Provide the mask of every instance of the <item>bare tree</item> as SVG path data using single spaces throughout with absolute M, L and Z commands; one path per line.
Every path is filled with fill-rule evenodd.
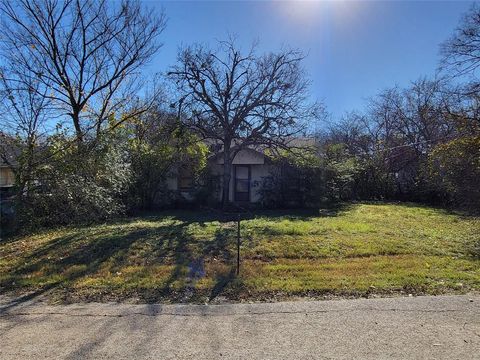
M 460 80 L 456 85 L 450 87 L 448 96 L 452 99 L 454 104 L 457 105 L 455 110 L 450 104 L 446 110 L 453 119 L 457 122 L 465 122 L 465 126 L 470 128 L 476 132 L 480 123 L 479 109 L 480 95 L 480 6 L 475 3 L 463 17 L 458 27 L 450 38 L 442 44 L 440 49 L 442 57 L 440 63 L 440 70 L 445 77 Z
M 2 43 L 3 62 L 9 69 L 10 81 L 18 82 L 18 87 L 26 86 L 33 81 L 37 84 L 33 89 L 39 95 L 50 101 L 59 115 L 67 116 L 79 142 L 87 135 L 97 136 L 107 124 L 111 127 L 115 127 L 128 118 L 113 119 L 113 115 L 123 112 L 125 104 L 131 104 L 142 83 L 138 70 L 152 58 L 159 48 L 158 37 L 165 27 L 165 17 L 162 12 L 158 15 L 143 8 L 139 2 L 134 0 L 124 0 L 119 3 L 114 3 L 104 0 L 21 0 L 14 2 L 3 0 L 0 5 L 0 11 L 3 21 L 0 32 Z M 32 78 L 25 79 L 21 74 L 29 74 Z M 131 116 L 136 116 L 139 111 L 131 111 Z
M 0 111 L 1 115 L 0 120 L 0 159 L 11 167 L 16 177 L 17 190 L 19 194 L 28 196 L 33 185 L 35 168 L 40 164 L 39 144 L 47 131 L 50 101 L 41 90 L 40 83 L 27 74 L 18 74 L 21 81 L 9 81 L 6 70 L 0 68 Z
M 218 49 L 214 51 L 199 45 L 188 47 L 178 53 L 178 63 L 168 74 L 177 86 L 180 98 L 177 104 L 180 117 L 184 119 L 188 125 L 204 137 L 215 141 L 223 146 L 223 179 L 222 202 L 225 207 L 229 201 L 229 190 L 232 162 L 239 151 L 249 146 L 283 147 L 291 137 L 305 129 L 305 121 L 314 117 L 316 107 L 308 104 L 307 99 L 309 83 L 301 66 L 304 56 L 300 51 L 288 50 L 259 56 L 255 52 L 255 47 L 245 54 L 238 49 L 234 40 L 219 42 Z
M 465 15 L 464 15 L 460 24 L 450 39 L 444 42 L 441 46 L 441 53 L 442 57 L 439 68 L 451 77 L 470 77 L 471 82 L 469 91 L 478 93 L 480 89 L 479 76 L 478 72 L 480 65 L 480 7 L 475 3 Z

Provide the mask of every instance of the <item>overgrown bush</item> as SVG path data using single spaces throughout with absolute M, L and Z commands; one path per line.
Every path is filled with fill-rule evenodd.
M 480 211 L 480 136 L 472 136 L 459 138 L 437 146 L 429 157 L 431 174 L 436 181 L 441 191 L 443 192 L 446 199 L 454 202 L 454 204 Z
M 277 167 L 272 171 L 270 176 L 263 178 L 259 191 L 262 206 L 269 208 L 309 207 L 314 206 L 320 202 L 319 194 L 322 193 L 317 188 L 321 183 L 317 181 L 320 177 L 320 172 L 318 168 L 310 167 L 303 167 L 280 160 L 276 162 Z
M 361 170 L 360 164 L 357 158 L 348 153 L 348 149 L 342 144 L 334 144 L 326 146 L 321 165 L 324 173 L 323 180 L 325 183 L 325 196 L 331 201 L 342 201 L 354 199 L 356 197 L 355 180 Z
M 271 165 L 271 176 L 264 178 L 259 191 L 262 204 L 267 207 L 313 207 L 342 200 L 351 199 L 353 191 L 352 187 L 357 169 L 355 159 L 349 156 L 341 145 L 327 146 L 320 154 L 318 149 L 308 149 L 283 152 L 275 156 L 270 157 Z
M 50 138 L 46 146 L 48 159 L 45 163 L 37 168 L 34 184 L 18 194 L 16 208 L 19 226 L 26 228 L 98 221 L 113 217 L 123 213 L 125 209 L 122 198 L 131 179 L 131 172 L 127 157 L 124 149 L 113 141 L 105 140 L 97 140 L 95 144 L 87 142 L 80 144 L 72 143 L 70 138 L 61 135 L 57 135 Z
M 192 191 L 192 197 L 200 196 L 205 174 L 208 150 L 207 146 L 195 135 L 179 124 L 174 117 L 164 113 L 154 113 L 136 124 L 133 134 L 129 140 L 129 153 L 132 166 L 133 180 L 130 185 L 127 200 L 130 211 L 159 209 L 180 203 L 184 200 L 178 192 L 169 189 L 167 182 L 177 178 L 180 171 L 185 171 L 191 175 L 194 187 Z
M 357 160 L 359 164 L 359 168 L 355 175 L 353 187 L 354 189 L 355 199 L 362 200 L 382 200 L 395 198 L 395 194 L 399 192 L 398 178 L 393 174 L 384 170 L 379 159 L 373 158 L 368 159 L 361 159 Z

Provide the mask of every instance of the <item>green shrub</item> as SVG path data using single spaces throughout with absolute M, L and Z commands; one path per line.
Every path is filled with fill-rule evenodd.
M 81 144 L 71 143 L 69 138 L 59 135 L 49 138 L 48 147 L 49 161 L 36 169 L 35 186 L 30 186 L 27 192 L 18 194 L 16 210 L 19 224 L 25 228 L 63 224 L 81 223 L 98 221 L 113 217 L 123 213 L 125 209 L 122 198 L 131 179 L 131 170 L 124 149 L 111 141 L 97 141 L 94 146 L 87 142 Z

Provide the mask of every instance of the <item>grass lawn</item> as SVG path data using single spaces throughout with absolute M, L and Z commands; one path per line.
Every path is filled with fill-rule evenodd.
M 373 294 L 419 294 L 462 293 L 480 290 L 480 219 L 449 213 L 443 210 L 410 204 L 349 204 L 336 211 L 281 211 L 262 212 L 241 222 L 242 244 L 242 264 L 240 277 L 234 275 L 236 256 L 235 241 L 236 223 L 219 221 L 215 213 L 179 211 L 162 213 L 86 227 L 63 228 L 0 241 L 0 293 L 25 294 L 33 292 L 46 294 L 48 298 L 57 301 L 93 300 L 98 301 L 114 300 L 148 302 L 161 301 L 203 301 L 226 298 L 233 300 L 268 300 L 293 296 L 367 296 Z

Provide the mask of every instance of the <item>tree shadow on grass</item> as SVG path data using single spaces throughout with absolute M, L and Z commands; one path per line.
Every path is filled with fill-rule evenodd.
M 229 272 L 225 273 L 221 273 L 216 276 L 216 279 L 215 284 L 212 289 L 209 296 L 208 301 L 211 302 L 214 300 L 223 293 L 227 289 L 229 285 L 231 285 L 236 278 L 236 271 L 233 267 Z
M 186 210 L 163 211 L 154 213 L 148 213 L 141 217 L 135 217 L 126 221 L 132 221 L 140 219 L 143 221 L 159 221 L 167 218 L 188 223 L 197 223 L 202 226 L 215 221 L 222 223 L 231 222 L 236 222 L 239 218 L 242 220 L 248 220 L 260 217 L 268 217 L 272 219 L 280 218 L 294 220 L 307 220 L 320 217 L 326 217 L 337 216 L 344 212 L 348 211 L 357 206 L 358 204 L 346 202 L 338 202 L 323 205 L 315 208 L 308 208 L 264 209 L 238 209 L 238 211 L 226 212 L 210 208 L 192 211 Z
M 340 202 L 338 203 L 333 203 L 314 208 L 292 209 L 268 210 L 262 210 L 254 212 L 254 218 L 263 217 L 275 220 L 276 219 L 284 219 L 293 221 L 296 220 L 301 220 L 306 221 L 321 217 L 333 217 L 341 215 L 342 213 L 350 210 L 359 205 L 351 203 Z
M 66 302 L 81 300 L 96 301 L 135 298 L 145 302 L 172 301 L 196 301 L 202 296 L 212 300 L 222 294 L 234 280 L 236 229 L 237 218 L 245 220 L 263 216 L 272 219 L 308 220 L 321 216 L 335 216 L 350 208 L 352 204 L 340 204 L 324 210 L 278 210 L 227 214 L 216 212 L 194 212 L 182 211 L 166 212 L 142 218 L 139 226 L 129 227 L 133 220 L 120 220 L 108 223 L 106 227 L 76 228 L 45 243 L 28 252 L 19 254 L 18 259 L 4 271 L 0 280 L 0 292 L 24 295 L 16 299 L 15 304 L 19 304 L 49 292 L 60 294 L 59 300 Z M 129 269 L 138 272 L 139 279 L 134 279 L 126 286 L 127 280 L 120 278 L 112 285 L 102 277 L 125 273 Z M 203 227 L 212 226 L 212 222 L 217 227 L 210 238 L 201 238 L 188 227 L 193 224 Z M 165 265 L 164 278 L 155 278 L 155 273 L 148 273 L 149 266 Z M 210 287 L 197 285 L 205 276 L 214 281 Z M 80 281 L 84 294 L 75 287 Z M 149 225 L 142 227 L 141 222 L 145 222 Z M 13 241 L 23 241 L 19 238 Z
M 194 237 L 189 230 L 189 224 L 197 223 L 192 218 L 187 221 L 180 221 L 164 226 L 151 226 L 119 230 L 113 227 L 114 231 L 94 230 L 85 229 L 56 238 L 20 256 L 4 273 L 0 281 L 0 292 L 23 295 L 14 299 L 9 306 L 4 306 L 0 311 L 7 311 L 14 307 L 50 292 L 60 295 L 59 300 L 66 302 L 81 300 L 93 301 L 112 300 L 122 300 L 129 297 L 135 297 L 146 302 L 189 300 L 195 299 L 200 295 L 195 286 L 198 281 L 205 276 L 205 263 L 215 259 L 219 262 L 227 264 L 231 263 L 232 257 L 230 248 L 234 241 L 234 227 L 220 222 L 212 239 L 199 239 Z M 128 288 L 122 288 L 122 284 L 110 285 L 101 278 L 105 274 L 113 276 L 131 268 L 137 268 L 141 277 L 148 277 L 147 286 L 140 281 L 137 286 L 131 283 Z M 87 292 L 76 298 L 75 282 L 100 278 L 100 292 L 98 287 L 89 295 L 88 285 L 81 285 Z M 148 266 L 165 265 L 168 270 L 166 278 L 156 279 L 154 273 L 142 273 Z M 221 271 L 210 275 L 214 280 L 218 290 L 217 282 L 224 282 L 224 276 Z
M 208 298 L 212 299 L 218 295 L 220 289 L 224 289 L 228 284 L 225 280 L 227 279 L 226 273 L 232 273 L 233 260 L 232 249 L 234 242 L 234 238 L 235 228 L 230 224 L 220 223 L 215 231 L 213 238 L 199 241 L 194 239 L 189 235 L 182 236 L 176 244 L 174 251 L 174 268 L 163 287 L 147 293 L 142 299 L 151 302 L 166 300 L 180 302 L 195 302 L 202 301 L 209 293 L 216 294 Z M 197 283 L 207 276 L 213 278 L 214 284 L 211 290 L 203 288 L 197 288 Z M 207 265 L 213 262 L 224 265 L 219 268 L 211 270 L 207 275 Z M 193 243 L 197 245 L 195 250 L 188 246 Z M 182 281 L 180 288 L 176 282 Z
M 52 290 L 70 287 L 75 280 L 96 274 L 107 261 L 117 262 L 116 258 L 145 236 L 147 230 L 133 230 L 120 235 L 106 236 L 99 236 L 88 242 L 82 241 L 81 235 L 70 235 L 58 238 L 38 248 L 21 258 L 14 267 L 10 268 L 7 275 L 0 282 L 0 288 L 3 292 L 34 289 L 30 294 L 16 299 L 17 304 L 30 300 Z
M 215 275 L 215 283 L 211 290 L 208 300 L 210 302 L 212 301 L 224 292 L 236 277 L 236 269 L 233 263 L 236 257 L 231 254 L 234 248 L 236 233 L 235 227 L 221 227 L 215 233 L 215 238 L 209 246 L 205 248 L 204 256 L 210 255 L 221 260 L 231 266 L 225 271 L 218 271 Z

